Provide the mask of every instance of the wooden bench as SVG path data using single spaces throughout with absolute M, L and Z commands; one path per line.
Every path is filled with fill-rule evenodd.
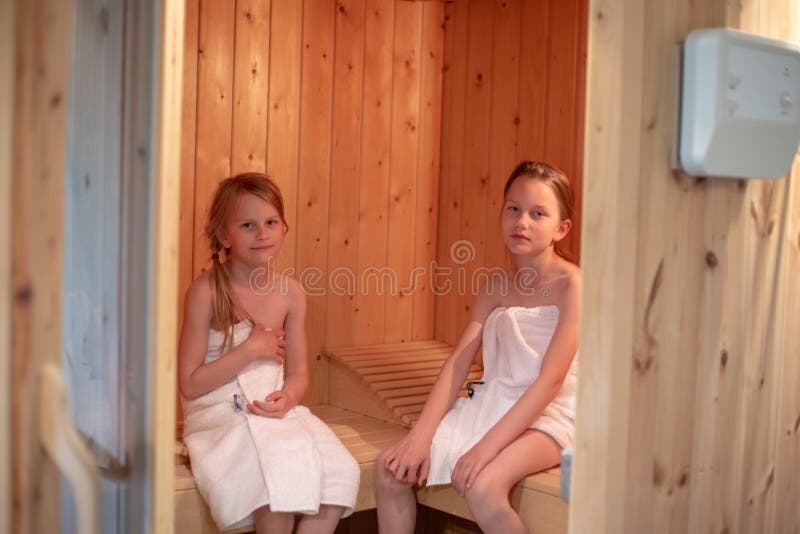
M 361 484 L 355 510 L 361 511 L 375 508 L 375 461 L 381 451 L 405 435 L 418 417 L 439 369 L 452 348 L 434 340 L 412 343 L 329 349 L 323 353 L 328 362 L 328 404 L 310 407 L 313 413 L 329 425 L 357 460 L 361 468 Z M 538 534 L 564 534 L 567 529 L 567 504 L 560 499 L 560 470 L 556 468 L 524 478 L 511 492 L 511 502 L 529 528 Z M 175 534 L 207 534 L 218 533 L 207 507 L 196 490 L 189 466 L 181 456 L 176 469 L 175 500 Z M 417 499 L 420 504 L 463 518 L 472 519 L 465 502 L 449 485 L 417 489 Z M 468 379 L 478 379 L 481 374 L 480 366 L 473 366 Z M 246 527 L 232 532 L 249 532 L 253 527 Z

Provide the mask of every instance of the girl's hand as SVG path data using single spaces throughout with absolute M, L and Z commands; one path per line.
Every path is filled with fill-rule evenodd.
M 284 390 L 279 390 L 273 392 L 266 397 L 264 401 L 255 401 L 251 404 L 247 405 L 248 411 L 256 415 L 273 418 L 282 418 L 295 404 Z
M 480 472 L 496 455 L 485 444 L 482 439 L 468 451 L 460 457 L 451 475 L 451 484 L 458 494 L 463 497 L 467 491 L 471 488 Z
M 418 438 L 410 433 L 390 448 L 385 455 L 384 467 L 394 475 L 397 480 L 405 483 L 422 485 L 428 475 L 430 456 L 430 441 Z
M 285 356 L 285 350 L 286 342 L 284 338 L 284 331 L 281 329 L 272 330 L 267 328 L 262 324 L 255 324 L 249 336 L 242 345 L 245 345 L 253 360 L 262 359 L 282 364 Z

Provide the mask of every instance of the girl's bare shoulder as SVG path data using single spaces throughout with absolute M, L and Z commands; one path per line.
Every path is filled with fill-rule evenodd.
M 213 291 L 213 278 L 211 275 L 211 270 L 209 269 L 204 271 L 196 278 L 192 282 L 187 291 L 186 297 L 187 303 L 191 300 L 193 304 L 199 303 L 196 301 L 204 301 L 211 302 Z
M 560 272 L 557 278 L 557 290 L 553 294 L 558 296 L 558 299 L 563 306 L 576 306 L 579 302 L 581 282 L 581 272 L 580 267 L 568 261 L 564 260 L 559 267 Z

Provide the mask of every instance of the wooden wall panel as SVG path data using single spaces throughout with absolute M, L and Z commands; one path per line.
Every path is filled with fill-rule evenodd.
M 416 181 L 418 154 L 420 60 L 422 13 L 422 4 L 415 2 L 395 2 L 394 75 L 393 80 L 392 115 L 390 159 L 390 181 L 388 211 L 387 259 L 386 264 L 396 272 L 398 283 L 397 290 L 387 295 L 386 306 L 385 337 L 388 342 L 411 341 L 413 302 L 413 293 L 405 291 L 414 263 L 414 241 L 409 239 L 415 230 Z
M 317 273 L 326 267 L 328 254 L 328 234 L 331 158 L 330 136 L 333 112 L 332 106 L 334 61 L 334 6 L 323 0 L 309 0 L 309 8 L 304 18 L 302 76 L 300 107 L 305 112 L 300 115 L 300 131 L 298 184 L 297 225 L 294 231 L 301 246 L 297 247 L 296 260 L 298 273 L 309 273 L 305 279 L 299 278 L 300 282 L 309 288 L 307 315 L 307 330 L 309 353 L 311 360 L 309 390 L 317 393 L 321 399 L 325 398 L 326 381 L 322 375 L 324 370 L 316 361 L 325 339 L 327 295 L 316 293 L 319 282 Z
M 450 278 L 455 287 L 436 299 L 435 338 L 455 343 L 469 316 L 469 309 L 478 279 L 472 275 L 478 267 L 506 267 L 505 247 L 499 237 L 499 216 L 503 185 L 516 164 L 523 159 L 545 160 L 563 169 L 571 178 L 579 207 L 582 187 L 582 152 L 586 11 L 586 0 L 528 0 L 506 1 L 473 0 L 447 4 L 442 120 L 442 149 L 438 263 L 455 271 Z M 579 258 L 580 229 L 578 216 L 565 246 L 575 259 Z M 456 261 L 449 256 L 460 252 L 466 255 Z
M 297 193 L 297 178 L 298 166 L 301 69 L 302 59 L 301 46 L 304 2 L 297 0 L 272 0 L 270 24 L 271 30 L 269 74 L 267 172 L 275 181 L 281 190 L 283 198 L 286 222 L 289 227 L 277 264 L 281 270 L 295 266 L 296 251 Z
M 359 193 L 358 242 L 370 245 L 358 247 L 357 273 L 376 272 L 375 268 L 385 265 L 387 247 L 389 182 L 391 129 L 391 109 L 393 70 L 394 17 L 394 0 L 372 0 L 365 13 L 364 32 L 364 54 L 363 109 L 361 145 L 361 180 Z M 355 343 L 360 344 L 376 344 L 384 341 L 385 323 L 385 301 L 368 295 L 356 294 Z M 363 281 L 362 287 L 377 284 L 379 279 L 377 275 Z
M 593 238 L 583 242 L 584 285 L 580 345 L 591 348 L 591 358 L 582 359 L 570 528 L 574 532 L 800 532 L 799 495 L 800 408 L 798 366 L 800 349 L 794 327 L 800 300 L 800 283 L 796 274 L 800 255 L 798 161 L 789 177 L 779 180 L 732 180 L 691 177 L 669 168 L 677 70 L 676 46 L 692 28 L 728 26 L 783 39 L 798 39 L 797 4 L 788 0 L 733 3 L 680 1 L 668 3 L 591 2 L 588 87 L 583 228 Z
M 231 141 L 231 175 L 249 171 L 265 172 L 266 166 L 267 132 L 267 99 L 263 97 L 267 94 L 269 80 L 270 2 L 261 0 L 237 0 L 235 7 L 234 53 L 233 118 Z
M 434 316 L 435 296 L 430 280 L 430 264 L 436 257 L 436 238 L 439 215 L 438 205 L 440 154 L 443 41 L 445 9 L 443 3 L 429 2 L 423 6 L 422 40 L 420 60 L 421 78 L 419 109 L 419 143 L 415 232 L 415 268 L 413 279 L 409 281 L 413 290 L 412 339 L 432 339 L 434 331 Z
M 404 287 L 416 266 L 428 267 L 436 255 L 436 224 L 438 199 L 444 3 L 389 0 L 186 0 L 187 20 L 182 148 L 181 299 L 191 280 L 209 265 L 210 252 L 201 237 L 207 206 L 218 182 L 232 173 L 265 169 L 281 186 L 290 230 L 278 263 L 309 286 L 308 330 L 312 381 L 305 403 L 324 401 L 323 368 L 316 358 L 321 346 L 432 338 L 434 302 L 428 287 L 402 297 L 390 294 L 388 279 L 381 294 L 374 283 L 364 285 L 364 271 L 394 267 L 397 287 Z M 330 284 L 333 272 L 344 291 L 334 291 Z M 404 320 L 396 320 L 398 307 Z
M 194 221 L 193 236 L 181 235 L 181 241 L 190 240 L 193 245 L 193 256 L 192 273 L 194 278 L 209 265 L 211 254 L 208 241 L 202 237 L 207 210 L 217 183 L 231 172 L 232 105 L 233 97 L 233 67 L 235 4 L 230 2 L 209 1 L 201 2 L 199 2 L 199 39 L 196 57 L 197 67 L 195 163 L 195 184 L 194 203 L 191 207 Z M 192 139 L 184 137 L 182 143 L 192 143 Z M 193 61 L 192 54 L 186 54 L 187 61 Z M 188 205 L 181 210 L 190 210 Z
M 445 64 L 443 82 L 442 150 L 437 258 L 437 263 L 443 268 L 443 273 L 455 273 L 458 266 L 451 258 L 451 248 L 454 242 L 461 239 L 461 223 L 463 188 L 465 121 L 466 115 L 467 59 L 467 40 L 469 20 L 469 6 L 466 1 L 446 5 L 445 48 Z M 437 294 L 435 312 L 436 320 L 435 338 L 455 344 L 458 336 L 458 309 L 461 304 L 456 291 L 457 280 L 451 275 L 444 278 Z
M 363 32 L 365 4 L 363 0 L 339 1 L 336 11 L 336 47 L 335 54 L 334 119 L 331 140 L 332 144 L 330 238 L 328 251 L 329 271 L 335 292 L 327 301 L 327 325 L 326 340 L 333 345 L 353 344 L 355 336 L 356 302 L 357 289 L 349 275 L 357 272 L 358 243 L 358 221 L 361 143 L 356 142 L 362 133 L 362 120 L 364 36 Z

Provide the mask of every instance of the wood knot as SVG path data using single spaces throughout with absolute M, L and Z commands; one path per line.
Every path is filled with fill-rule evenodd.
M 30 285 L 24 285 L 17 290 L 14 297 L 16 302 L 22 305 L 26 305 L 30 303 L 32 299 L 32 291 Z
M 346 246 L 349 245 L 349 239 L 345 239 L 344 241 L 344 245 Z
M 713 251 L 708 251 L 705 257 L 705 259 L 706 263 L 709 268 L 713 269 L 717 267 L 719 262 L 717 257 L 714 253 Z
M 515 125 L 519 125 L 521 121 L 520 117 L 517 114 L 513 119 L 513 124 Z
M 659 487 L 662 485 L 664 478 L 664 473 L 663 469 L 660 465 L 656 459 L 653 464 L 653 468 L 652 479 L 654 487 Z
M 721 366 L 724 368 L 727 364 L 729 356 L 727 349 L 723 349 L 720 354 L 720 358 Z
M 52 95 L 50 101 L 50 105 L 51 109 L 55 109 L 55 108 L 59 107 L 62 101 L 62 96 L 61 94 L 57 92 Z

